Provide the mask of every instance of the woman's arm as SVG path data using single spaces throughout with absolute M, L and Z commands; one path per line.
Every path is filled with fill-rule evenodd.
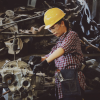
M 64 54 L 64 49 L 63 48 L 59 48 L 53 52 L 47 59 L 46 57 L 47 62 L 50 63 L 50 62 Z
M 45 57 L 41 57 L 41 62 L 45 60 L 47 58 Z

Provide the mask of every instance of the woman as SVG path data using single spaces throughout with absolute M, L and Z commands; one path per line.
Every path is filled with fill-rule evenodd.
M 69 25 L 68 21 L 66 21 L 64 20 L 64 16 L 66 15 L 61 9 L 57 8 L 52 8 L 47 11 L 46 12 L 44 16 L 45 29 L 47 29 L 53 33 L 56 37 L 58 37 L 57 43 L 56 44 L 52 49 L 50 53 L 44 57 L 42 57 L 34 56 L 34 60 L 41 60 L 41 62 L 40 64 L 36 64 L 33 69 L 34 74 L 35 73 L 40 70 L 42 70 L 42 68 L 47 68 L 48 65 L 49 67 L 49 63 L 53 61 L 55 62 L 55 67 L 56 65 L 57 69 L 61 70 L 66 68 L 67 66 L 67 69 L 77 69 L 75 68 L 79 69 L 83 60 L 83 55 L 81 49 L 81 45 L 80 40 L 77 33 L 73 31 L 69 30 Z M 83 99 L 79 96 L 78 97 L 74 96 L 69 96 L 65 98 L 63 96 L 62 91 L 61 84 L 57 78 L 56 80 L 57 92 L 58 96 L 57 94 L 57 100 L 79 100 Z M 85 87 L 85 80 L 84 76 L 81 71 L 78 71 L 78 77 L 80 85 L 80 86 L 84 91 Z

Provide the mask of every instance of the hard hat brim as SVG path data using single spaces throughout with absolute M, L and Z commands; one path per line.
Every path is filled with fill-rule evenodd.
M 64 17 L 66 14 L 67 13 L 64 13 L 61 9 L 57 8 L 51 8 L 53 9 L 49 9 L 48 12 L 47 10 L 44 16 L 44 17 L 45 28 L 43 29 L 47 29 L 51 27 Z

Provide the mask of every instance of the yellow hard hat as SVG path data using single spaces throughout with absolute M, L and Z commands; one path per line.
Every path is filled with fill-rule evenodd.
M 47 29 L 54 25 L 56 23 L 65 16 L 65 14 L 61 9 L 57 8 L 52 8 L 48 10 L 47 10 L 44 15 L 44 16 L 45 29 Z

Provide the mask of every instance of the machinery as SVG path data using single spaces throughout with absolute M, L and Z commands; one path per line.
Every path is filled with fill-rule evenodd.
M 5 12 L 6 16 L 3 16 L 0 20 L 0 53 L 2 54 L 3 50 L 7 50 L 3 53 L 5 54 L 9 53 L 14 55 L 19 54 L 22 49 L 23 51 L 24 43 L 28 43 L 31 36 L 32 41 L 33 41 L 30 46 L 31 47 L 33 46 L 36 51 L 39 49 L 41 50 L 49 46 L 54 44 L 57 39 L 57 38 L 53 37 L 53 35 L 46 30 L 44 32 L 43 25 L 43 17 L 44 13 L 48 8 L 53 7 L 58 7 L 62 9 L 66 14 L 67 15 L 66 20 L 69 20 L 72 26 L 73 26 L 73 30 L 77 32 L 79 34 L 82 45 L 83 54 L 84 53 L 92 53 L 99 52 L 100 54 L 100 25 L 99 25 L 92 20 L 91 21 L 89 9 L 85 2 L 82 2 L 85 0 L 69 0 L 72 1 L 67 4 L 63 4 L 60 2 L 49 5 L 45 1 L 46 7 L 42 8 L 44 9 L 38 9 L 41 11 L 37 11 L 37 9 L 24 7 L 20 7 L 16 9 L 15 10 L 16 14 L 15 15 L 13 11 L 9 10 Z M 39 100 L 45 96 L 54 97 L 54 93 L 53 92 L 55 88 L 55 77 L 50 77 L 44 73 L 39 72 L 34 75 L 32 70 L 27 62 L 21 61 L 20 59 L 16 60 L 15 57 L 13 61 L 8 61 L 4 64 L 0 70 L 0 98 L 4 96 L 3 95 L 7 94 L 8 95 L 4 98 L 7 100 Z M 88 85 L 87 89 L 93 90 L 95 89 L 99 91 L 100 89 L 100 66 L 99 61 L 98 61 L 94 59 L 90 60 L 84 60 L 87 62 L 82 65 L 85 66 L 82 70 L 86 77 L 87 87 Z M 26 32 L 20 33 L 19 30 L 20 28 L 25 29 L 29 29 L 29 25 L 33 25 L 36 29 L 36 34 L 24 33 Z M 2 93 L 3 89 L 6 92 Z M 28 12 L 28 14 L 22 14 L 25 13 Z M 32 15 L 29 14 L 32 13 Z M 5 19 L 2 18 L 4 17 Z M 5 89 L 7 88 L 8 90 Z
M 5 87 L 9 89 L 8 94 L 8 98 L 7 96 L 6 100 L 36 100 L 41 97 L 41 94 L 45 93 L 50 95 L 50 90 L 54 89 L 55 83 L 54 85 L 55 81 L 55 80 L 52 76 L 52 78 L 47 76 L 47 75 L 44 74 L 46 73 L 36 73 L 36 75 L 33 75 L 33 72 L 27 63 L 23 61 L 19 60 L 14 60 L 16 61 L 8 61 L 3 65 L 1 71 L 0 69 L 0 73 L 2 77 L 2 84 L 1 84 L 3 88 Z M 49 89 L 49 93 L 48 91 Z
M 100 92 L 100 59 L 99 58 L 97 59 L 90 59 L 85 61 L 87 62 L 83 64 L 83 69 L 82 70 L 86 78 L 87 89 L 90 90 L 88 89 L 93 90 L 95 90 Z
M 15 10 L 9 10 L 5 11 L 5 13 L 1 15 L 0 20 L 0 45 L 4 44 L 4 45 L 0 47 L 0 52 L 4 51 L 4 53 L 5 55 L 8 49 L 8 54 L 14 55 L 15 54 L 13 51 L 14 39 L 15 32 L 16 34 L 16 43 L 17 47 L 16 54 L 20 54 L 24 53 L 24 50 L 24 49 L 28 51 L 28 53 L 31 52 L 26 49 L 29 48 L 30 48 L 31 51 L 32 49 L 32 53 L 39 50 L 44 49 L 46 52 L 45 48 L 48 48 L 48 51 L 54 45 L 57 39 L 57 38 L 54 37 L 53 34 L 43 28 L 44 23 L 43 21 L 43 17 L 46 10 L 53 7 L 57 7 L 63 10 L 66 14 L 65 20 L 69 20 L 71 27 L 72 25 L 72 30 L 77 32 L 81 40 L 82 46 L 82 51 L 85 53 L 90 53 L 100 52 L 100 38 L 99 40 L 100 34 L 100 25 L 95 22 L 91 17 L 89 8 L 85 0 L 71 0 L 64 4 L 61 2 L 53 2 L 53 0 L 50 2 L 46 1 L 40 1 L 42 2 L 36 1 L 39 3 L 43 2 L 42 3 L 42 5 L 37 8 L 26 6 L 28 7 L 18 7 L 13 9 Z M 34 27 L 36 29 L 33 33 L 28 31 L 31 27 Z M 24 31 L 20 32 L 20 29 L 24 30 Z M 25 32 L 25 30 L 26 30 L 28 32 Z M 32 48 L 29 47 L 34 47 Z M 22 54 L 24 55 L 26 54 Z
M 47 75 L 44 73 L 39 72 L 35 74 L 33 74 L 33 72 L 29 64 L 28 64 L 20 59 L 12 61 L 5 61 L 7 62 L 3 65 L 1 70 L 0 71 L 0 90 L 4 91 L 6 92 L 0 94 L 0 98 L 3 97 L 6 99 L 4 100 L 41 100 L 45 98 L 46 96 L 51 99 L 54 99 L 55 91 L 55 78 L 54 76 L 50 77 L 51 76 Z M 86 83 L 87 85 L 86 90 L 95 90 L 99 92 L 100 90 L 100 61 L 99 61 L 100 59 L 90 59 L 88 58 L 83 64 L 82 62 L 82 66 L 81 70 L 84 74 L 86 78 Z M 49 70 L 48 73 L 50 72 Z M 5 95 L 7 96 L 2 96 Z

